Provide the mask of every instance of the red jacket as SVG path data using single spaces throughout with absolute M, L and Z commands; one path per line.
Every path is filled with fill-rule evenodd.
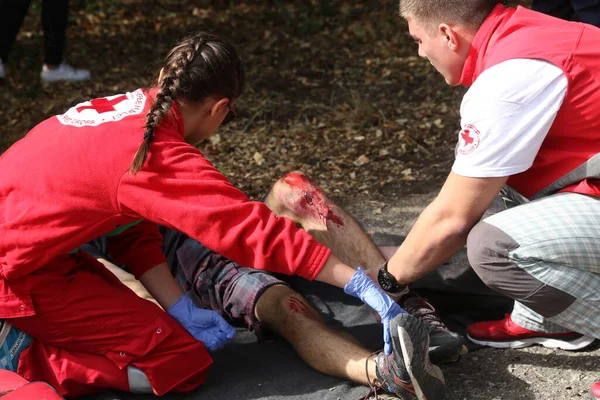
M 461 84 L 470 87 L 483 71 L 504 61 L 517 58 L 536 59 L 547 61 L 562 69 L 568 81 L 566 97 L 549 132 L 544 140 L 531 168 L 524 172 L 510 177 L 508 184 L 527 197 L 531 197 L 600 153 L 600 29 L 590 25 L 564 21 L 520 7 L 513 9 L 498 5 L 480 28 L 474 40 L 464 67 Z M 600 197 L 600 183 L 594 179 L 582 179 L 562 185 L 558 184 L 556 188 Z M 509 82 L 511 77 L 506 77 Z
M 0 319 L 35 314 L 29 295 L 25 277 L 58 256 L 68 253 L 90 240 L 140 219 L 148 220 L 125 231 L 127 243 L 112 251 L 117 261 L 127 263 L 137 277 L 165 260 L 161 252 L 161 239 L 155 224 L 161 224 L 181 231 L 213 250 L 244 266 L 315 279 L 331 252 L 286 218 L 277 218 L 263 203 L 251 202 L 205 159 L 197 149 L 183 141 L 183 125 L 178 108 L 174 107 L 174 118 L 167 117 L 156 131 L 147 162 L 135 176 L 129 173 L 129 166 L 143 139 L 145 115 L 151 104 L 150 94 L 140 89 L 135 92 L 79 104 L 60 116 L 53 117 L 41 123 L 0 156 L 0 290 Z

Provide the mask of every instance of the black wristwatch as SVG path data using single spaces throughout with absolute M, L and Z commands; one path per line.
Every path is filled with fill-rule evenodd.
M 380 286 L 388 295 L 395 296 L 399 296 L 403 295 L 408 292 L 408 285 L 401 284 L 397 280 L 387 269 L 388 265 L 388 260 L 380 267 L 378 274 L 378 282 Z

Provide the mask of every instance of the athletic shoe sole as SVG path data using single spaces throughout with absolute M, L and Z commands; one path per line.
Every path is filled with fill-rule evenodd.
M 576 339 L 570 340 L 564 340 L 552 338 L 543 338 L 539 337 L 508 341 L 486 341 L 475 339 L 468 335 L 467 338 L 474 343 L 484 346 L 506 349 L 507 348 L 523 348 L 535 345 L 541 345 L 545 348 L 566 350 L 569 351 L 580 350 L 592 344 L 595 340 L 595 338 L 587 336 L 581 336 Z
M 429 337 L 428 330 L 424 323 L 416 317 L 404 312 L 395 317 L 390 323 L 390 331 L 394 341 L 400 344 L 402 355 L 407 371 L 409 374 L 417 396 L 419 400 L 440 400 L 444 398 L 445 384 L 443 374 L 439 367 L 432 364 L 429 358 Z M 399 350 L 394 347 L 394 351 Z
M 459 360 L 460 356 L 468 354 L 468 348 L 464 345 L 460 343 L 449 343 L 444 345 L 434 346 L 429 345 L 429 356 L 431 361 L 435 364 L 450 363 L 455 362 Z

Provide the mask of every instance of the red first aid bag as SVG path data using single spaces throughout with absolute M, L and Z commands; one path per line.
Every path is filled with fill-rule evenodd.
M 49 385 L 42 382 L 29 382 L 11 371 L 0 369 L 0 400 L 65 400 Z

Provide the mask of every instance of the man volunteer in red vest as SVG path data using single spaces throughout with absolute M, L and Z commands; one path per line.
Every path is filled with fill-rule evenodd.
M 400 0 L 400 14 L 407 19 L 410 33 L 418 44 L 419 57 L 427 58 L 451 86 L 462 85 L 470 87 L 461 104 L 461 127 L 454 165 L 437 198 L 423 211 L 404 243 L 390 260 L 386 268 L 396 280 L 392 283 L 400 288 L 433 270 L 453 253 L 466 244 L 471 265 L 487 285 L 515 300 L 514 312 L 501 321 L 477 323 L 469 327 L 468 334 L 474 342 L 499 348 L 520 347 L 536 344 L 570 350 L 583 348 L 600 336 L 600 133 L 600 29 L 586 24 L 564 21 L 523 8 L 507 8 L 495 0 Z

